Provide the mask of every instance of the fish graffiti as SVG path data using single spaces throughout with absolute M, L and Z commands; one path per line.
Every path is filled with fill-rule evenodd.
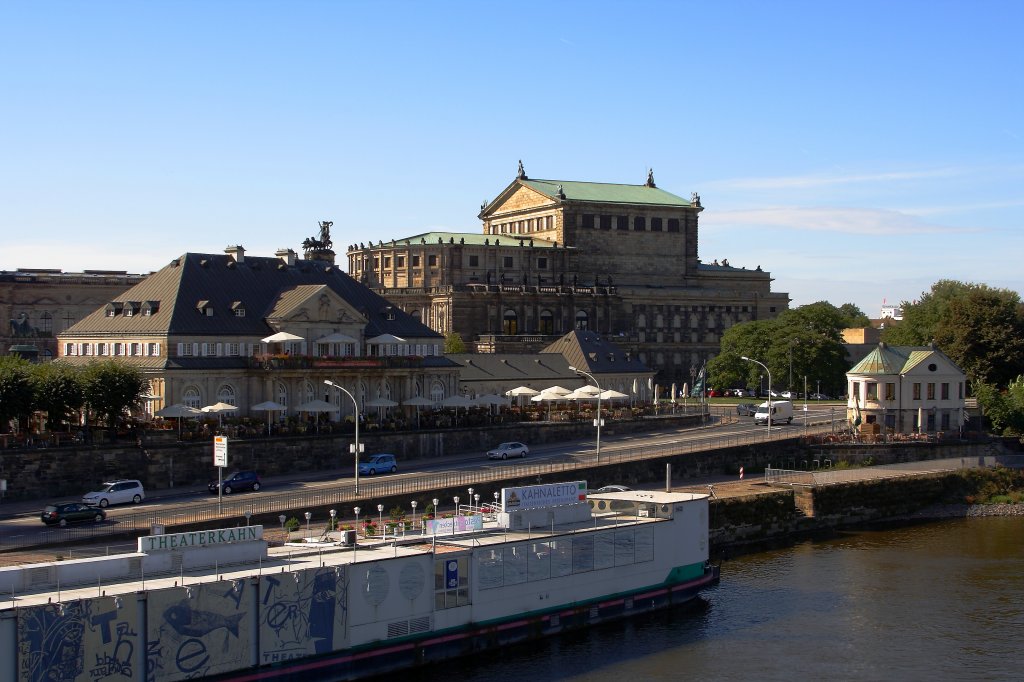
M 237 638 L 239 634 L 239 622 L 246 616 L 245 612 L 235 614 L 228 616 L 213 612 L 192 609 L 186 600 L 165 610 L 163 616 L 167 623 L 180 635 L 192 637 L 202 637 L 222 628 L 227 630 Z

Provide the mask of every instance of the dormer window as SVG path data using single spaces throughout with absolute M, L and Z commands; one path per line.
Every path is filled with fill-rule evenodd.
M 204 315 L 211 318 L 214 314 L 213 305 L 207 300 L 202 300 L 198 302 L 196 307 L 200 314 Z
M 384 308 L 383 313 L 385 319 L 391 321 L 395 320 L 395 311 L 392 306 L 388 306 Z
M 245 308 L 241 301 L 236 301 L 232 303 L 231 308 L 235 317 L 245 317 Z
M 124 304 L 120 302 L 110 302 L 105 306 L 105 311 L 106 317 L 114 317 L 120 313 L 123 310 Z
M 141 314 L 144 316 L 150 316 L 158 312 L 159 306 L 159 301 L 146 301 L 141 304 Z

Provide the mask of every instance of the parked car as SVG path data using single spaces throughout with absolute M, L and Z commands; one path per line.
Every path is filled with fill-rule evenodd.
M 832 400 L 828 395 L 821 393 L 813 393 L 808 397 L 812 400 Z
M 359 468 L 360 475 L 373 475 L 380 473 L 388 472 L 393 473 L 397 472 L 397 461 L 395 455 L 382 453 L 373 455 L 368 460 L 360 461 Z
M 631 491 L 632 489 L 624 485 L 616 484 L 612 484 L 610 485 L 604 486 L 593 492 L 599 493 L 622 492 Z
M 230 474 L 222 480 L 221 485 L 224 495 L 228 495 L 233 493 L 247 490 L 251 490 L 255 492 L 260 490 L 262 486 L 261 480 L 257 472 L 253 471 L 237 471 Z M 208 485 L 209 492 L 216 494 L 218 491 L 218 481 L 211 481 Z
M 520 442 L 505 442 L 490 450 L 486 454 L 489 459 L 506 459 L 510 457 L 517 457 L 524 458 L 529 452 L 528 446 Z
M 103 509 L 112 504 L 122 504 L 129 503 L 140 504 L 145 498 L 143 484 L 138 480 L 118 480 L 105 483 L 99 491 L 87 493 L 83 496 L 82 502 L 91 505 L 97 505 Z
M 756 407 L 752 404 L 746 403 L 741 403 L 736 405 L 736 410 L 738 415 L 743 416 L 754 416 L 757 411 Z
M 104 510 L 97 506 L 76 502 L 47 505 L 41 513 L 41 519 L 43 524 L 65 526 L 69 523 L 92 521 L 96 523 L 102 522 L 107 518 Z

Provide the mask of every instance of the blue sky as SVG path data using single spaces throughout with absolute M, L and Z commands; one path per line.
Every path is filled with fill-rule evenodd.
M 950 278 L 1024 291 L 1021 260 L 1024 207 L 1024 2 L 590 2 L 0 2 L 0 226 L 4 235 L 0 268 L 45 267 L 149 272 L 187 251 L 220 253 L 229 244 L 242 243 L 250 254 L 267 255 L 317 234 L 317 220 L 333 220 L 332 238 L 341 258 L 348 243 L 397 238 L 433 229 L 480 232 L 477 211 L 512 180 L 521 158 L 530 177 L 640 184 L 652 166 L 658 186 L 684 197 L 701 193 L 700 257 L 769 270 L 794 304 L 854 302 L 873 317 L 883 301 L 913 300 L 939 279 Z

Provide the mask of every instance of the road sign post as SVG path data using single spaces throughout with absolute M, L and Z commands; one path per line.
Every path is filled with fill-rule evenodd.
M 225 436 L 214 436 L 214 453 L 213 462 L 218 471 L 218 513 L 222 513 L 222 478 L 223 468 L 227 466 L 228 462 L 228 438 Z

